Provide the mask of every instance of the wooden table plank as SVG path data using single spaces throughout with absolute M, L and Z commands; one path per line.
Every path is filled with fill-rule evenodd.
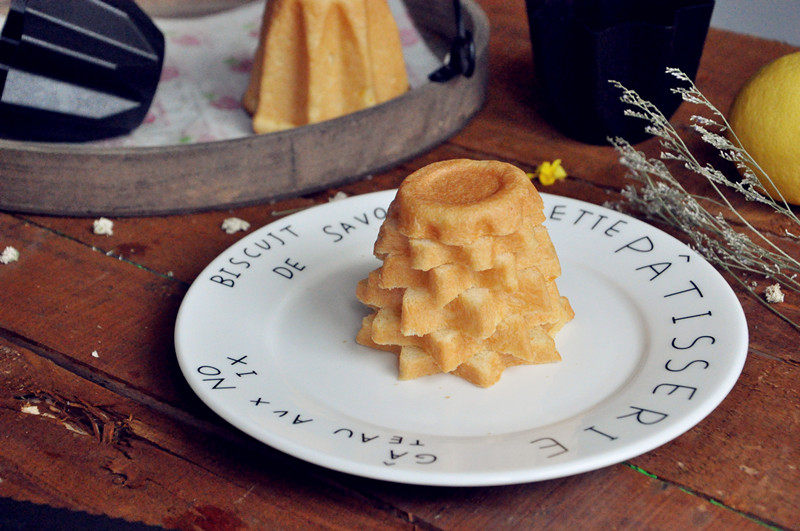
M 647 476 L 623 466 L 616 466 L 572 477 L 528 484 L 489 488 L 428 488 L 379 485 L 374 493 L 386 498 L 399 507 L 425 521 L 432 522 L 442 529 L 523 529 L 534 527 L 538 529 L 664 529 L 757 529 L 762 526 L 748 518 L 684 491 L 677 487 Z
M 554 523 L 567 525 L 590 521 L 602 525 L 630 525 L 661 529 L 669 514 L 680 511 L 681 519 L 670 522 L 701 527 L 753 527 L 747 518 L 620 465 L 569 479 L 513 487 L 489 489 L 437 489 L 400 486 L 327 472 L 285 456 L 234 432 L 229 438 L 197 431 L 78 377 L 27 350 L 0 339 L 0 364 L 13 369 L 0 375 L 0 442 L 5 450 L 0 457 L 0 495 L 172 527 L 235 528 L 241 526 L 402 527 L 409 523 L 426 528 L 542 526 Z M 609 502 L 598 512 L 598 496 L 603 495 Z
M 58 357 L 78 369 L 89 370 L 98 377 L 147 392 L 165 402 L 179 403 L 194 402 L 193 394 L 178 371 L 172 341 L 172 331 L 178 307 L 186 289 L 179 283 L 95 251 L 79 243 L 0 213 L 0 234 L 14 234 L 12 244 L 21 250 L 19 261 L 0 268 L 0 330 L 20 336 L 35 345 L 41 345 L 40 354 Z
M 568 526 L 684 527 L 737 528 L 755 525 L 747 517 L 791 528 L 800 520 L 799 453 L 800 361 L 795 332 L 735 286 L 750 323 L 751 351 L 742 377 L 723 404 L 699 425 L 672 442 L 630 462 L 659 478 L 655 479 L 622 465 L 574 477 L 534 484 L 486 489 L 438 489 L 403 486 L 353 478 L 301 463 L 250 440 L 211 414 L 187 387 L 175 364 L 172 340 L 175 313 L 188 284 L 210 260 L 244 234 L 227 235 L 218 228 L 225 217 L 236 215 L 259 227 L 277 218 L 281 211 L 326 202 L 334 190 L 273 204 L 183 216 L 117 219 L 113 237 L 92 235 L 90 219 L 0 215 L 0 246 L 13 245 L 22 251 L 20 261 L 0 269 L 0 414 L 0 495 L 178 527 L 293 526 L 366 527 L 415 525 L 422 528 Z M 542 161 L 562 157 L 571 177 L 542 190 L 598 203 L 617 198 L 624 172 L 611 148 L 585 145 L 563 138 L 538 115 L 534 99 L 530 53 L 522 3 L 482 0 L 493 24 L 491 88 L 487 106 L 463 132 L 444 145 L 392 170 L 341 188 L 351 194 L 396 187 L 405 175 L 429 162 L 454 157 L 503 159 L 530 170 Z M 789 46 L 712 30 L 697 83 L 724 110 L 746 77 L 773 57 L 795 50 Z M 780 235 L 784 225 L 760 206 L 742 205 L 758 228 Z M 676 119 L 683 129 L 690 110 L 682 107 Z M 54 404 L 54 419 L 40 414 Z
M 178 297 L 168 297 L 166 303 L 161 294 L 163 288 L 155 290 L 147 286 L 175 285 L 174 281 L 108 257 L 76 242 L 58 236 L 41 228 L 16 224 L 4 217 L 0 219 L 0 230 L 24 236 L 31 251 L 27 264 L 47 264 L 40 271 L 22 262 L 0 271 L 0 276 L 11 281 L 12 289 L 0 297 L 7 297 L 3 308 L 14 308 L 13 316 L 0 311 L 4 325 L 23 337 L 34 337 L 46 347 L 62 353 L 68 367 L 84 366 L 96 371 L 101 381 L 117 381 L 136 389 L 156 401 L 165 401 L 194 415 L 202 415 L 204 409 L 190 392 L 176 392 L 186 386 L 174 366 L 170 343 L 174 307 L 150 326 L 114 327 L 114 312 L 91 312 L 99 316 L 100 329 L 93 323 L 87 326 L 83 315 L 47 306 L 35 298 L 25 298 L 25 294 L 40 286 L 48 287 L 57 276 L 52 271 L 70 271 L 69 277 L 59 279 L 59 289 L 69 289 L 58 297 L 62 300 L 86 300 L 89 307 L 117 307 L 125 309 L 126 317 L 146 324 L 147 316 L 178 302 Z M 731 481 L 740 481 L 738 475 L 717 475 L 694 477 L 692 488 L 710 497 L 717 497 L 719 491 L 733 493 L 745 512 L 764 500 L 759 497 L 747 498 L 746 493 L 731 490 Z M 724 459 L 720 470 L 739 470 L 740 455 L 747 451 L 748 440 L 729 441 L 729 452 L 720 452 L 715 448 L 703 448 L 697 459 Z M 752 417 L 762 422 L 742 424 L 740 430 L 755 437 L 777 441 L 776 431 L 787 428 L 763 417 Z M 729 407 L 724 403 L 711 417 L 723 415 L 720 421 L 695 429 L 700 441 L 714 436 L 714 431 L 728 426 Z M 68 279 L 89 277 L 93 274 L 108 278 L 109 284 L 115 286 L 115 294 L 109 303 L 106 292 L 93 283 L 85 287 Z M 684 484 L 681 476 L 674 475 L 674 461 L 650 461 L 654 473 L 679 485 Z M 770 500 L 769 514 L 790 515 L 798 499 L 784 496 Z M 111 348 L 111 356 L 101 349 L 99 358 L 88 357 L 81 347 L 87 339 L 101 337 Z M 760 466 L 771 459 L 778 461 L 786 458 L 786 450 L 780 447 L 765 448 Z M 774 470 L 774 480 L 779 489 L 794 477 L 793 470 Z M 777 401 L 769 406 L 776 411 L 791 411 L 792 400 Z M 786 367 L 782 369 L 769 369 L 778 374 L 790 368 L 786 363 L 775 360 L 764 360 L 768 366 Z M 57 319 L 66 320 L 61 328 L 40 326 Z M 62 337 L 64 327 L 73 330 L 75 336 L 71 341 Z M 800 378 L 785 376 L 782 381 L 791 388 Z M 595 186 L 573 181 L 562 186 Z M 748 492 L 753 485 L 745 481 L 741 483 Z M 142 364 L 158 370 L 142 371 Z M 728 503 L 728 496 L 718 496 L 724 503 Z M 759 404 L 766 401 L 767 396 L 754 401 Z M 15 270 L 18 276 L 8 276 Z M 742 405 L 734 404 L 734 411 Z
M 800 489 L 796 486 L 800 476 L 800 414 L 797 407 L 800 402 L 800 367 L 756 355 L 750 354 L 742 375 L 730 394 L 717 409 L 697 426 L 674 441 L 630 461 L 634 464 L 662 478 L 724 501 L 728 506 L 745 513 L 763 515 L 766 520 L 786 528 L 796 527 L 800 513 Z
M 328 193 L 321 197 L 301 198 L 265 206 L 257 206 L 228 211 L 162 218 L 134 218 L 117 220 L 115 234 L 109 237 L 91 234 L 91 219 L 35 217 L 31 221 L 97 248 L 102 252 L 110 249 L 114 256 L 122 256 L 127 260 L 164 275 L 172 271 L 174 277 L 188 285 L 208 262 L 245 234 L 226 235 L 219 227 L 224 217 L 235 216 L 252 222 L 253 230 L 278 218 L 271 213 L 289 211 L 326 201 L 332 194 Z M 791 339 L 794 330 L 771 314 L 764 313 L 760 302 L 751 298 L 736 282 L 731 283 L 751 321 L 752 345 L 758 350 L 780 358 L 800 362 L 800 354 Z M 392 172 L 342 188 L 349 193 L 358 193 L 394 187 L 407 174 L 430 162 L 455 157 L 481 157 L 479 153 L 449 144 L 439 148 Z M 621 199 L 612 187 L 601 187 L 579 177 L 571 177 L 550 187 L 539 187 L 541 191 L 585 200 L 598 204 Z M 800 317 L 796 302 L 790 296 L 786 303 L 778 306 L 781 311 Z M 800 255 L 800 244 L 783 239 L 781 243 L 785 248 Z M 769 283 L 762 278 L 753 277 L 758 283 L 758 292 L 762 293 Z M 523 169 L 530 171 L 535 167 L 520 163 Z
M 393 528 L 410 527 L 403 519 L 331 483 L 318 468 L 292 459 L 231 430 L 231 438 L 221 438 L 179 423 L 133 401 L 76 376 L 28 350 L 0 339 L 0 366 L 8 368 L 0 373 L 0 477 L 0 495 L 148 523 L 181 529 L 196 528 L 284 527 Z
M 187 215 L 127 218 L 114 218 L 114 235 L 93 235 L 93 219 L 26 215 L 17 216 L 41 227 L 51 230 L 116 257 L 121 257 L 163 275 L 168 275 L 187 283 L 191 282 L 210 261 L 245 234 L 241 232 L 230 235 L 221 230 L 222 221 L 230 217 L 238 217 L 251 223 L 251 231 L 300 209 L 326 202 L 335 195 L 335 189 L 268 204 L 224 210 L 210 211 Z M 399 168 L 341 187 L 351 193 L 360 193 L 396 187 L 406 174 L 405 170 Z

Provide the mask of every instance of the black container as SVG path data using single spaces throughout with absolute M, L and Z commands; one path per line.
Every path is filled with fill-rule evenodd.
M 681 97 L 670 92 L 676 80 L 665 72 L 667 67 L 678 67 L 691 78 L 695 78 L 714 5 L 714 0 L 527 0 L 527 5 L 537 84 L 543 112 L 550 122 L 567 135 L 581 141 L 596 144 L 606 144 L 608 136 L 621 136 L 634 143 L 648 138 L 643 120 L 624 116 L 625 105 L 619 101 L 620 90 L 610 85 L 607 80 L 616 80 L 655 104 L 667 117 L 671 116 L 681 103 Z
M 0 43 L 0 137 L 22 140 L 53 141 L 84 141 L 120 135 L 129 132 L 142 122 L 153 99 L 160 75 L 164 56 L 164 37 L 147 15 L 131 0 L 12 0 Z

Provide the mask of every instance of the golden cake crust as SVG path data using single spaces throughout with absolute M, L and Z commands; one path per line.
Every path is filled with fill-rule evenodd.
M 524 172 L 513 165 L 497 161 L 482 161 L 463 159 L 455 159 L 431 164 L 415 172 L 405 179 L 398 191 L 394 206 L 397 216 L 399 231 L 409 238 L 433 239 L 448 245 L 464 245 L 484 236 L 501 236 L 514 233 L 526 218 L 532 217 L 536 225 L 544 220 L 541 198 Z
M 507 367 L 560 361 L 553 335 L 574 316 L 568 301 L 559 294 L 555 280 L 560 275 L 560 265 L 548 233 L 541 224 L 544 219 L 542 200 L 523 171 L 501 162 L 458 159 L 434 164 L 412 174 L 403 182 L 379 232 L 373 252 L 384 263 L 357 284 L 356 297 L 374 311 L 363 320 L 356 340 L 365 346 L 393 352 L 398 356 L 398 375 L 401 381 L 446 371 L 484 388 L 495 384 Z

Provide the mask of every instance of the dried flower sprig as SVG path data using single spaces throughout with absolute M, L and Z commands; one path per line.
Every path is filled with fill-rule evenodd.
M 650 158 L 633 148 L 629 142 L 619 137 L 608 139 L 620 155 L 620 162 L 630 170 L 627 176 L 637 182 L 640 186 L 628 185 L 622 191 L 627 207 L 674 227 L 690 238 L 692 247 L 731 275 L 752 295 L 766 304 L 743 277 L 750 274 L 762 275 L 774 281 L 785 290 L 800 294 L 800 262 L 759 231 L 736 209 L 723 191 L 723 187 L 734 190 L 748 200 L 766 205 L 782 216 L 795 228 L 791 231 L 785 229 L 785 237 L 797 240 L 800 233 L 800 220 L 774 186 L 769 177 L 742 146 L 724 116 L 699 90 L 687 75 L 678 69 L 670 68 L 666 72 L 687 85 L 671 89 L 685 101 L 702 106 L 712 116 L 692 115 L 691 126 L 701 139 L 715 148 L 723 159 L 733 162 L 742 174 L 741 180 L 732 180 L 709 163 L 700 163 L 667 118 L 656 106 L 615 80 L 609 82 L 622 91 L 620 100 L 629 106 L 624 114 L 646 121 L 645 131 L 658 138 L 662 150 L 658 158 Z M 687 191 L 673 175 L 664 161 L 675 161 L 707 181 L 717 195 L 712 198 L 696 195 Z M 770 310 L 800 331 L 799 324 L 768 304 Z M 743 226 L 747 233 L 735 229 L 723 215 L 723 211 Z M 710 212 L 703 204 L 717 208 L 717 213 Z M 778 199 L 770 197 L 768 188 Z M 747 235 L 752 234 L 758 244 Z

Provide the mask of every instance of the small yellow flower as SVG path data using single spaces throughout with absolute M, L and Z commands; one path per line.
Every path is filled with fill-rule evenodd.
M 541 184 L 547 186 L 554 184 L 558 180 L 566 178 L 567 174 L 566 170 L 561 165 L 561 159 L 557 159 L 552 162 L 545 161 L 539 166 L 533 174 L 527 174 L 532 178 L 538 178 Z

